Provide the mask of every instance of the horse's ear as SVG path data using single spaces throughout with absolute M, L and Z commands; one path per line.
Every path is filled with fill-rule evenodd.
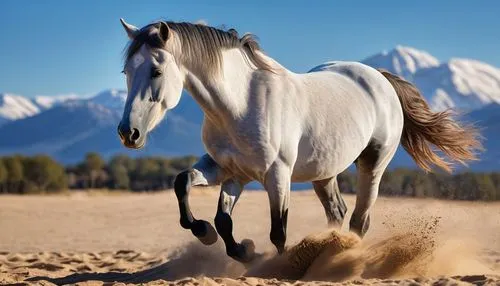
M 165 42 L 167 41 L 170 35 L 170 28 L 168 26 L 166 22 L 161 21 L 159 27 L 159 34 L 162 40 Z
M 137 34 L 138 34 L 139 30 L 138 28 L 130 24 L 126 23 L 124 19 L 122 18 L 120 18 L 120 21 L 127 33 L 128 37 L 132 40 L 134 39 Z

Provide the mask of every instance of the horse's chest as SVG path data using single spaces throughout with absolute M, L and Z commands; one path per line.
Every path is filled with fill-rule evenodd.
M 245 141 L 244 139 L 238 138 L 237 143 L 231 134 L 211 129 L 203 131 L 203 139 L 206 150 L 215 161 L 225 170 L 233 175 L 247 179 L 255 180 L 259 180 L 262 176 L 270 163 L 266 159 L 266 148 L 260 144 L 255 138 L 249 138 Z
M 222 145 L 224 146 L 213 144 L 206 144 L 207 151 L 210 155 L 217 163 L 220 166 L 229 174 L 233 176 L 251 180 L 257 180 L 261 177 L 264 172 L 264 168 L 258 167 L 262 165 L 257 158 L 249 156 L 239 150 L 228 144 Z

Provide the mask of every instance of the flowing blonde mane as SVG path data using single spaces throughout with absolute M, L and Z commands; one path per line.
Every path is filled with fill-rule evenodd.
M 273 69 L 260 53 L 256 53 L 261 49 L 254 35 L 250 34 L 246 34 L 240 39 L 236 30 L 230 29 L 226 31 L 201 24 L 197 24 L 182 22 L 178 23 L 169 21 L 164 23 L 179 36 L 182 47 L 182 54 L 180 55 L 182 62 L 195 62 L 209 72 L 221 70 L 222 62 L 222 51 L 227 49 L 238 48 L 242 50 L 250 61 L 259 69 L 265 70 L 273 72 Z M 156 33 L 152 33 L 151 30 L 159 28 L 161 22 L 156 22 L 142 28 L 129 45 L 126 50 L 125 59 L 128 61 L 140 48 L 143 44 L 147 44 L 151 48 L 164 48 L 166 42 Z

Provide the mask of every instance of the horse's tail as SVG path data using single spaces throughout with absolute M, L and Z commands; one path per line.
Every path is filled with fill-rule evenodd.
M 419 167 L 427 171 L 431 171 L 431 166 L 435 165 L 451 173 L 451 163 L 442 158 L 436 151 L 440 150 L 453 161 L 466 165 L 466 161 L 473 160 L 477 160 L 475 151 L 482 150 L 482 146 L 479 140 L 479 132 L 471 125 L 462 125 L 453 119 L 449 110 L 441 112 L 432 112 L 429 106 L 419 91 L 414 85 L 398 76 L 390 73 L 384 70 L 378 69 L 382 74 L 391 84 L 395 90 L 399 98 L 403 110 L 404 120 L 404 124 L 401 143 L 405 149 L 413 158 Z

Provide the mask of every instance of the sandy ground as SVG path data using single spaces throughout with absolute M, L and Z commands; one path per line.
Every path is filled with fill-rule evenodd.
M 432 284 L 440 285 L 483 284 L 500 285 L 500 203 L 458 202 L 402 198 L 379 198 L 374 208 L 370 231 L 362 241 L 347 232 L 349 213 L 341 231 L 328 230 L 322 207 L 313 192 L 296 192 L 292 195 L 288 227 L 287 254 L 276 257 L 272 244 L 268 241 L 270 224 L 267 194 L 253 191 L 244 193 L 234 211 L 233 219 L 236 240 L 253 239 L 258 254 L 254 261 L 246 265 L 235 262 L 225 256 L 221 239 L 213 246 L 204 246 L 178 225 L 177 204 L 173 192 L 149 194 L 76 194 L 65 196 L 0 196 L 0 284 L 19 283 L 35 283 L 44 285 L 82 283 L 94 285 L 113 285 L 109 282 L 190 285 L 259 285 L 306 284 L 324 285 L 338 283 L 345 285 L 381 284 L 386 285 L 403 284 L 407 285 Z M 199 190 L 192 196 L 191 203 L 195 216 L 213 222 L 218 195 L 217 190 Z M 354 196 L 344 196 L 351 211 L 354 204 Z

